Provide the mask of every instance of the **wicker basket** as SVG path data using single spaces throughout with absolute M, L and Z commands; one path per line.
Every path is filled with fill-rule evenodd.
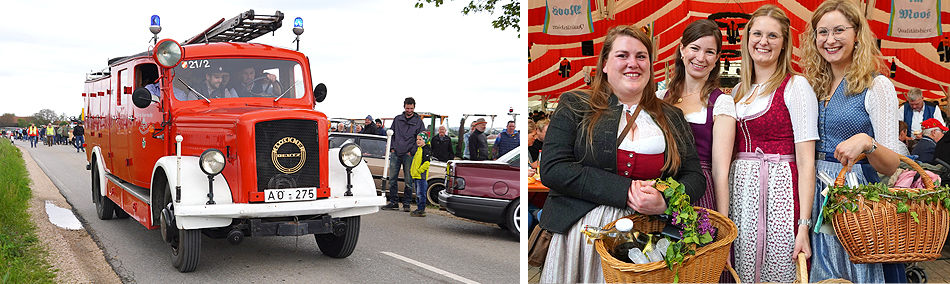
M 847 211 L 833 215 L 833 225 L 838 238 L 854 263 L 904 263 L 922 261 L 933 261 L 939 257 L 948 233 L 948 210 L 940 205 L 930 206 L 922 202 L 910 204 L 908 213 L 896 213 L 896 206 L 886 200 L 877 201 L 868 201 L 859 195 L 857 199 L 858 210 L 854 212 Z M 920 166 L 908 158 L 900 156 L 901 160 L 920 172 L 927 190 L 934 190 L 933 182 Z M 845 175 L 851 168 L 853 164 L 843 168 L 835 181 L 836 187 L 844 184 Z M 915 222 L 910 212 L 916 212 L 920 222 Z M 917 189 L 892 188 L 891 191 L 900 190 L 918 191 Z M 864 159 L 863 153 L 854 160 Z
M 713 242 L 697 249 L 695 255 L 687 256 L 679 270 L 679 283 L 717 283 L 725 265 L 733 241 L 737 236 L 737 227 L 732 221 L 714 210 L 708 210 L 711 224 L 718 229 L 717 237 Z M 613 248 L 613 243 L 605 244 L 604 240 L 595 240 L 595 248 L 601 257 L 601 262 L 604 273 L 605 281 L 609 283 L 668 283 L 673 281 L 674 277 L 673 271 L 667 268 L 664 261 L 642 264 L 636 264 L 623 262 L 611 256 L 608 251 L 608 247 Z M 647 216 L 638 214 L 623 217 L 633 221 L 635 230 L 643 232 L 653 232 L 662 230 L 664 223 L 658 220 L 650 221 Z M 604 226 L 608 228 L 613 226 L 616 221 Z M 701 207 L 694 207 L 698 210 Z

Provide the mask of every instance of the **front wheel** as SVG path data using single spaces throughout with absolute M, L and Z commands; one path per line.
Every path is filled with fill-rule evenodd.
M 333 258 L 345 258 L 352 254 L 357 243 L 360 229 L 360 216 L 354 216 L 352 217 L 346 217 L 341 220 L 347 224 L 346 230 L 341 236 L 337 236 L 332 233 L 324 234 L 318 234 L 314 235 L 318 246 L 322 253 Z
M 508 224 L 508 230 L 516 236 L 520 236 L 521 230 L 521 217 L 520 200 L 515 199 L 509 207 L 506 220 Z
M 200 230 L 178 230 L 178 235 L 173 237 L 172 245 L 172 254 L 173 266 L 177 268 L 179 272 L 189 272 L 194 271 L 197 267 L 200 256 L 201 238 Z
M 170 187 L 166 184 L 164 198 L 164 202 L 167 212 L 163 210 L 161 221 L 161 229 L 164 239 L 169 242 L 172 250 L 172 254 L 173 266 L 183 273 L 194 271 L 197 267 L 200 257 L 201 237 L 200 230 L 179 230 L 174 219 L 169 220 L 167 217 L 173 218 L 174 214 L 174 210 Z

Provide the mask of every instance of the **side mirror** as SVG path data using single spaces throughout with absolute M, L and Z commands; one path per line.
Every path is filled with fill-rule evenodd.
M 325 100 L 327 93 L 327 89 L 324 83 L 319 83 L 314 89 L 313 93 L 315 102 L 321 102 Z
M 144 88 L 137 88 L 132 94 L 132 101 L 135 106 L 139 108 L 145 108 L 149 106 L 153 102 L 159 101 L 154 99 L 153 100 L 151 92 Z

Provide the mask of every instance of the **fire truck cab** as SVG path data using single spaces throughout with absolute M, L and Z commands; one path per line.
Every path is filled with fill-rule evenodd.
M 326 115 L 313 108 L 327 96 L 324 84 L 312 85 L 309 58 L 296 51 L 247 41 L 280 28 L 283 15 L 279 10 L 275 15 L 256 15 L 250 10 L 227 21 L 223 19 L 205 31 L 181 44 L 171 39 L 158 40 L 159 18 L 153 15 L 151 31 L 155 34 L 155 44 L 145 52 L 109 60 L 107 68 L 87 75 L 83 95 L 86 112 L 86 150 L 91 176 L 91 192 L 99 220 L 131 217 L 150 229 L 160 229 L 163 240 L 170 244 L 173 264 L 181 273 L 195 270 L 199 261 L 201 234 L 239 244 L 244 237 L 314 235 L 320 251 L 333 258 L 345 258 L 353 252 L 359 235 L 360 215 L 375 213 L 386 201 L 376 194 L 373 179 L 357 145 L 351 144 L 332 149 L 328 147 L 328 121 Z M 296 18 L 294 32 L 299 36 L 303 32 L 302 20 Z

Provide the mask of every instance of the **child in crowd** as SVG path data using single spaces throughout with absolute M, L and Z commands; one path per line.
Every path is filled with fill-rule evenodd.
M 414 181 L 418 207 L 417 210 L 411 212 L 409 216 L 416 217 L 425 217 L 425 206 L 428 198 L 426 197 L 428 185 L 427 180 L 431 154 L 431 147 L 428 143 L 430 138 L 429 133 L 424 131 L 418 134 L 416 138 L 416 145 L 418 146 L 413 157 L 410 172 L 411 176 Z

